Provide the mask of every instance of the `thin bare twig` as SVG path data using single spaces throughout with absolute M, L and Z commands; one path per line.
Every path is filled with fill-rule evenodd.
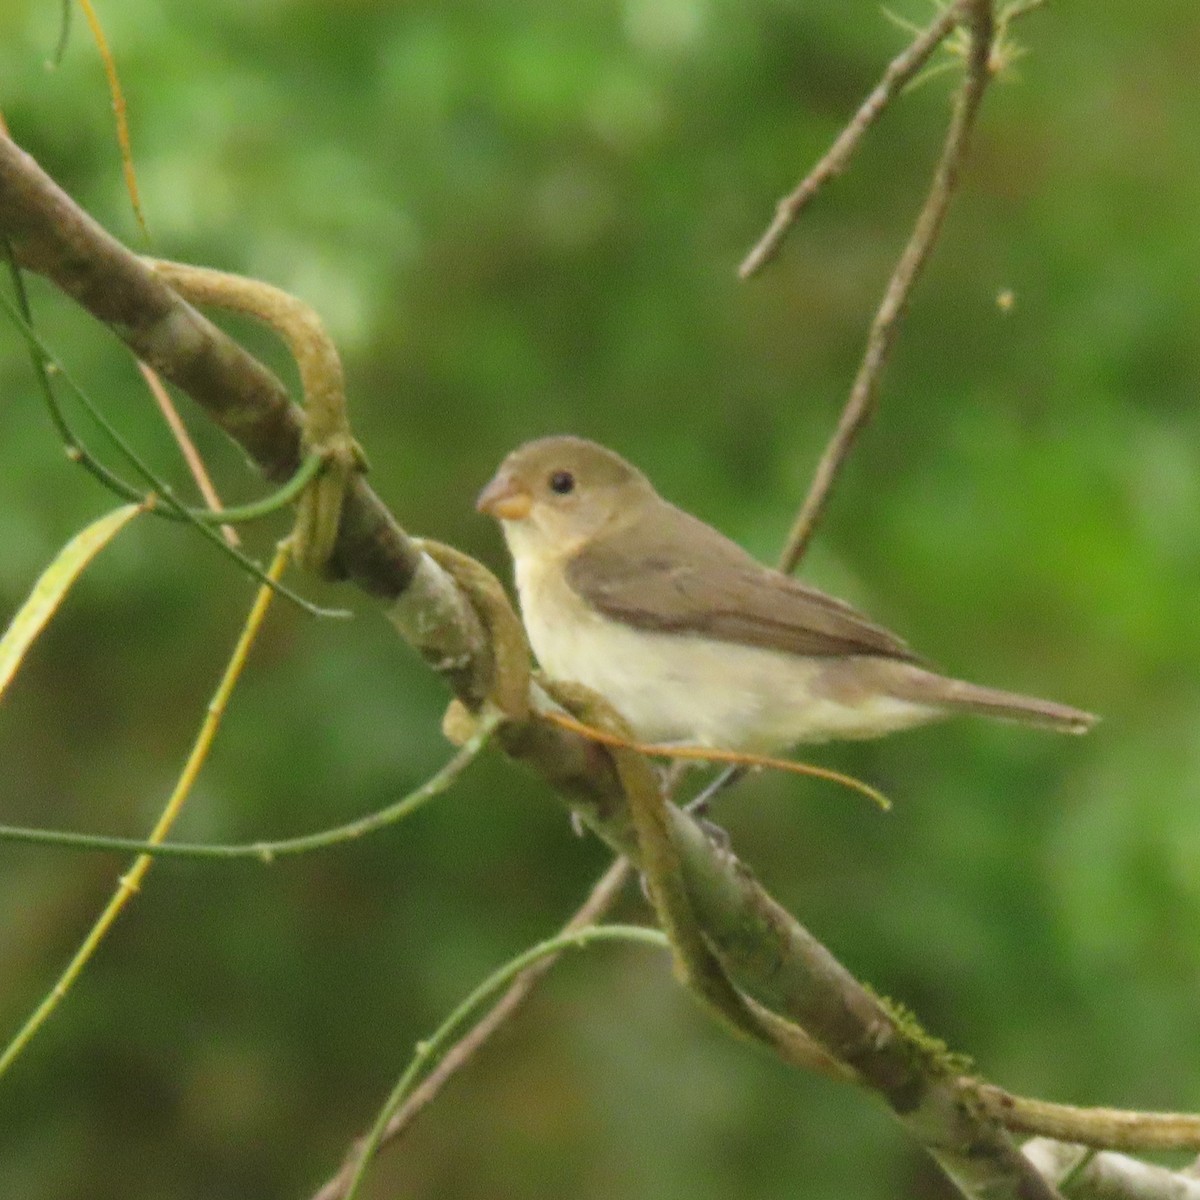
M 910 80 L 914 78 L 940 44 L 962 19 L 965 3 L 959 3 L 949 7 L 900 54 L 888 66 L 880 82 L 867 98 L 824 156 L 792 192 L 779 202 L 772 222 L 739 267 L 739 278 L 747 279 L 758 271 L 776 255 L 787 232 L 825 184 L 845 170 L 863 136 Z
M 558 960 L 556 956 L 541 960 L 520 975 L 500 999 L 439 1063 L 394 1115 L 379 1145 L 379 1149 L 400 1137 L 457 1072 L 465 1067 L 496 1031 L 520 1009 L 536 985 Z M 631 869 L 628 859 L 622 857 L 615 860 L 597 882 L 585 901 L 563 928 L 562 933 L 569 933 L 598 922 L 611 910 L 629 877 Z M 314 1196 L 312 1200 L 341 1200 L 352 1181 L 361 1151 L 362 1139 L 356 1139 L 337 1173 L 326 1182 Z
M 873 415 L 881 383 L 912 289 L 930 256 L 956 188 L 983 93 L 991 79 L 990 60 L 992 17 L 990 2 L 963 0 L 946 11 L 967 24 L 971 34 L 964 78 L 933 180 L 908 242 L 900 256 L 870 330 L 865 353 L 837 427 L 818 464 L 808 493 L 789 534 L 779 569 L 790 573 L 801 559 L 822 514 L 837 477 L 855 441 Z
M 183 421 L 167 390 L 155 372 L 139 360 L 137 365 L 169 428 L 203 499 L 210 509 L 219 510 L 223 506 L 202 458 L 197 450 Z M 233 526 L 225 524 L 220 527 L 222 535 L 231 546 L 240 546 L 240 538 Z

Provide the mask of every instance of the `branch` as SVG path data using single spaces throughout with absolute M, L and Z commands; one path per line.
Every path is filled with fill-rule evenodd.
M 1149 1164 L 1112 1152 L 1095 1154 L 1085 1148 L 1038 1138 L 1026 1144 L 1022 1151 L 1042 1174 L 1059 1182 L 1064 1196 L 1076 1200 L 1200 1200 L 1200 1180 L 1188 1174 Z
M 490 1003 L 527 970 L 543 958 L 557 959 L 566 950 L 581 949 L 598 942 L 631 942 L 662 948 L 669 948 L 668 938 L 662 931 L 642 925 L 605 924 L 586 927 L 569 934 L 562 934 L 527 949 L 495 971 L 464 999 L 429 1037 L 417 1042 L 411 1060 L 389 1095 L 365 1140 L 346 1193 L 346 1200 L 356 1200 L 366 1171 L 376 1152 L 391 1119 L 411 1094 L 420 1076 L 448 1052 L 459 1029 L 468 1022 L 475 1011 Z
M 408 817 L 429 801 L 452 786 L 489 741 L 502 715 L 492 710 L 475 722 L 471 734 L 452 758 L 445 765 L 398 801 L 341 825 L 287 838 L 228 844 L 152 841 L 68 831 L 0 825 L 0 840 L 48 846 L 75 851 L 128 851 L 154 858 L 195 858 L 222 861 L 249 861 L 268 867 L 281 858 L 325 850 L 333 846 L 359 839 Z M 0 654 L 0 683 L 4 680 L 4 658 Z
M 823 186 L 846 169 L 863 136 L 900 92 L 916 75 L 941 43 L 962 19 L 965 4 L 959 3 L 943 10 L 935 21 L 889 64 L 880 82 L 867 98 L 824 156 L 791 193 L 779 202 L 773 219 L 765 232 L 740 265 L 738 273 L 743 280 L 751 277 L 775 257 L 788 231 Z
M 153 370 L 139 361 L 137 365 L 156 404 L 178 447 L 188 469 L 204 501 L 211 511 L 222 509 L 222 502 L 213 484 L 205 463 L 196 448 L 167 390 Z M 223 524 L 220 528 L 222 535 L 231 546 L 240 546 L 240 537 L 232 524 Z
M 966 1197 L 1044 1200 L 1058 1195 L 1021 1155 L 1001 1125 L 975 1101 L 952 1056 L 908 1019 L 903 1020 L 848 972 L 816 939 L 762 889 L 746 868 L 727 853 L 715 852 L 703 833 L 686 815 L 673 810 L 674 834 L 697 915 L 731 981 L 759 1004 L 799 1025 L 833 1057 L 853 1069 L 861 1081 L 886 1102 L 901 1125 L 930 1153 Z
M 1013 1133 L 1034 1135 L 1100 1149 L 1138 1151 L 1200 1150 L 1200 1116 L 1194 1114 L 1147 1112 L 1102 1108 L 1083 1108 L 1012 1095 L 994 1085 L 976 1082 L 972 1085 L 980 1102 Z
M 377 1150 L 402 1136 L 421 1112 L 433 1101 L 450 1079 L 469 1063 L 494 1033 L 522 1007 L 536 985 L 558 960 L 558 954 L 537 960 L 519 975 L 495 1004 L 445 1055 L 390 1119 L 378 1145 Z M 583 904 L 563 927 L 559 937 L 595 924 L 605 916 L 615 902 L 629 877 L 630 871 L 628 860 L 618 857 L 599 879 Z M 312 1200 L 342 1200 L 352 1183 L 365 1142 L 365 1137 L 355 1141 L 336 1175 L 330 1178 L 314 1196 Z
M 0 136 L 0 232 L 8 238 L 20 266 L 48 279 L 104 324 L 140 359 L 193 398 L 216 424 L 237 441 L 269 480 L 279 483 L 294 476 L 302 458 L 302 414 L 272 373 L 182 299 L 151 268 L 104 230 L 44 173 L 32 158 L 7 137 Z M 394 600 L 415 589 L 423 606 L 442 615 L 431 627 L 433 636 L 409 629 L 409 640 L 478 702 L 486 692 L 486 680 L 457 676 L 482 662 L 483 636 L 459 592 L 413 544 L 374 492 L 359 478 L 351 482 L 332 566 L 377 599 Z M 411 619 L 410 607 L 391 615 L 400 622 Z
M 801 559 L 825 507 L 835 481 L 859 433 L 873 417 L 881 382 L 912 290 L 932 251 L 952 198 L 984 91 L 991 77 L 989 62 L 993 30 L 991 4 L 982 0 L 959 0 L 912 45 L 930 50 L 949 32 L 944 23 L 964 22 L 970 36 L 966 72 L 928 195 L 890 280 L 870 330 L 864 356 L 836 430 L 818 464 L 809 491 L 789 534 L 779 569 L 790 573 Z
M 930 1094 L 949 1101 L 948 1074 L 912 1047 L 881 1005 L 761 890 L 741 865 L 716 853 L 698 824 L 671 808 L 672 839 L 691 847 L 684 869 L 689 888 L 703 887 L 693 902 L 729 977 L 756 1002 L 800 1024 L 835 1057 L 844 1057 L 874 1086 L 880 1085 L 898 1114 L 920 1112 L 921 1122 L 905 1122 L 958 1179 L 969 1180 L 940 1145 L 981 1147 L 990 1194 L 1044 1200 L 1051 1196 L 994 1122 L 974 1106 L 930 1105 Z M 11 141 L 0 139 L 0 235 L 8 237 L 21 264 L 49 278 L 107 325 L 160 373 L 190 394 L 270 474 L 292 472 L 299 458 L 300 422 L 282 387 L 271 374 L 182 300 L 156 275 L 83 212 Z M 354 480 L 336 550 L 345 575 L 390 604 L 388 616 L 446 679 L 469 710 L 478 709 L 493 686 L 508 692 L 518 657 L 529 663 L 523 635 L 498 583 L 467 557 L 439 549 L 439 563 L 403 532 L 362 480 Z M 609 844 L 637 862 L 637 838 L 617 772 L 604 748 L 524 713 L 497 730 L 505 751 L 536 768 Z M 550 701 L 534 687 L 529 698 L 544 709 Z M 773 980 L 790 979 L 788 994 L 777 995 Z M 507 694 L 500 710 L 510 713 L 520 706 Z M 932 1090 L 924 1082 L 930 1072 L 938 1078 Z M 745 939 L 753 928 L 758 951 Z M 972 1181 L 967 1194 L 983 1195 Z M 817 956 L 796 956 L 801 947 Z M 807 1000 L 795 1011 L 796 995 Z
M 1055 1193 L 1017 1152 L 998 1122 L 959 1077 L 957 1064 L 911 1022 L 899 1019 L 766 893 L 742 864 L 710 843 L 703 828 L 676 808 L 665 811 L 695 916 L 729 980 L 776 1022 L 802 1030 L 889 1104 L 899 1121 L 936 1158 L 968 1197 L 1050 1199 Z M 619 777 L 605 749 L 538 716 L 552 702 L 528 677 L 528 649 L 502 588 L 479 564 L 447 548 L 423 547 L 403 532 L 370 489 L 358 479 L 348 497 L 336 552 L 343 574 L 388 605 L 388 616 L 445 679 L 468 711 L 477 712 L 489 696 L 506 717 L 496 734 L 506 752 L 537 770 L 607 843 L 637 861 L 638 842 Z M 300 423 L 277 379 L 197 313 L 78 208 L 11 142 L 0 140 L 0 235 L 10 238 L 23 265 L 48 277 L 106 323 L 141 356 L 196 399 L 272 476 L 289 474 L 298 460 Z M 976 29 L 987 32 L 987 4 L 979 2 Z

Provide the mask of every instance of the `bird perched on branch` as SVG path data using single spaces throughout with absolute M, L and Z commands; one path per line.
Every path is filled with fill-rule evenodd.
M 762 564 L 716 530 L 661 498 L 643 473 L 600 444 L 562 435 L 529 442 L 508 455 L 478 498 L 477 508 L 499 520 L 512 557 L 523 620 L 539 664 L 553 678 L 582 683 L 605 697 L 643 742 L 675 742 L 767 753 L 803 743 L 869 738 L 965 712 L 1076 734 L 1087 732 L 1097 718 L 1072 707 L 944 677 L 923 666 L 906 644 L 844 603 Z

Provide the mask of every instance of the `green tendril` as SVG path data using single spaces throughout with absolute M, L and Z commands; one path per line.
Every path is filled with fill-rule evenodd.
M 29 347 L 55 427 L 63 441 L 69 458 L 80 463 L 127 502 L 146 503 L 148 497 L 101 465 L 82 447 L 72 433 L 52 392 L 47 373 L 47 364 L 53 364 L 58 375 L 106 437 L 148 485 L 154 496 L 154 511 L 190 524 L 260 583 L 265 584 L 312 616 L 347 618 L 351 615 L 347 610 L 323 608 L 307 600 L 285 584 L 268 579 L 263 567 L 238 549 L 228 544 L 215 527 L 230 520 L 226 512 L 204 510 L 203 515 L 183 504 L 171 487 L 150 468 L 123 435 L 113 426 L 33 329 L 27 316 L 27 297 L 21 307 L 0 293 L 0 304 Z M 319 455 L 308 457 L 294 478 L 271 498 L 233 510 L 235 521 L 240 512 L 250 511 L 251 519 L 271 511 L 294 498 L 319 472 L 322 463 Z M 18 295 L 25 297 L 10 246 L 6 248 Z
M 233 844 L 167 842 L 151 843 L 135 839 L 63 831 L 0 825 L 0 841 L 50 846 L 69 850 L 131 852 L 160 857 L 194 858 L 228 860 L 254 860 L 267 865 L 277 858 L 305 853 L 354 840 L 407 817 L 450 786 L 482 750 L 503 717 L 497 709 L 481 716 L 476 732 L 442 768 L 418 787 L 391 805 L 345 824 L 310 834 L 280 840 Z

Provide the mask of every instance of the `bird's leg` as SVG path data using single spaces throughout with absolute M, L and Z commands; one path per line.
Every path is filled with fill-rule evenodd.
M 660 786 L 665 799 L 670 799 L 683 779 L 691 764 L 683 760 L 672 760 L 660 768 Z
M 705 816 L 712 801 L 718 794 L 740 781 L 747 773 L 749 768 L 738 765 L 731 765 L 722 770 L 713 780 L 685 805 L 685 810 L 690 814 L 701 818 Z

